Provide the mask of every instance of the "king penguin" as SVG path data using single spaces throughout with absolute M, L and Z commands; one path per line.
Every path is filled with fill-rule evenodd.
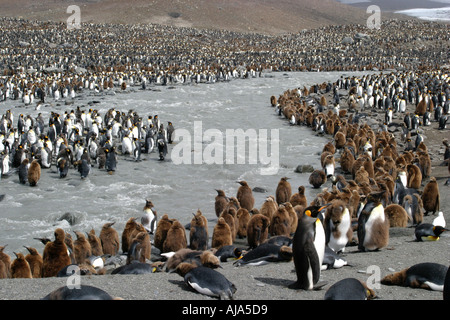
M 307 215 L 303 215 L 299 220 L 297 228 L 293 238 L 293 247 L 292 245 L 294 263 L 297 276 L 297 281 L 289 285 L 289 288 L 296 289 L 310 290 L 314 288 L 318 289 L 324 285 L 317 286 L 319 281 L 321 271 L 321 267 L 325 252 L 325 234 L 323 226 L 319 219 L 311 217 Z
M 444 282 L 448 270 L 448 266 L 431 262 L 425 262 L 416 264 L 410 267 L 388 275 L 381 279 L 381 284 L 388 285 L 394 285 L 415 288 L 419 288 L 442 292 L 444 289 Z
M 353 278 L 345 278 L 333 284 L 325 293 L 324 300 L 367 300 L 374 299 L 376 296 L 374 291 L 368 287 L 366 283 L 360 280 Z
M 435 241 L 439 240 L 440 236 L 444 231 L 448 231 L 448 229 L 447 229 L 442 226 L 438 225 L 434 225 L 431 223 L 422 223 L 418 225 L 417 225 L 415 229 L 415 237 L 416 241 L 422 242 L 423 241 Z
M 367 196 L 367 201 L 360 214 L 358 220 L 357 234 L 358 236 L 358 249 L 361 251 L 373 251 L 378 250 L 387 246 L 389 241 L 389 232 L 390 224 L 384 212 L 384 208 L 381 201 L 382 192 L 372 192 Z
M 143 209 L 143 215 L 141 218 L 141 223 L 147 231 L 151 234 L 153 234 L 155 230 L 156 226 L 157 218 L 157 213 L 154 209 L 153 210 L 154 206 L 151 200 L 146 199 L 146 203 Z
M 221 300 L 233 300 L 233 295 L 236 291 L 236 286 L 223 275 L 216 270 L 206 267 L 188 263 L 181 263 L 177 268 L 177 273 L 183 277 L 186 284 L 193 289 L 202 294 L 218 298 Z
M 16 254 L 16 258 L 11 264 L 11 278 L 32 278 L 32 275 L 30 266 L 24 255 L 22 253 L 18 253 L 14 252 L 15 256 Z

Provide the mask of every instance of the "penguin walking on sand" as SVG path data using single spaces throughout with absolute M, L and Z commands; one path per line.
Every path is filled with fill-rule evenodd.
M 329 287 L 324 296 L 324 300 L 370 300 L 376 298 L 374 290 L 369 288 L 366 283 L 362 281 L 355 278 L 345 278 L 340 280 Z
M 444 227 L 439 225 L 435 225 L 431 223 L 421 223 L 415 227 L 415 237 L 416 241 L 422 242 L 423 241 L 436 241 L 440 239 L 440 235 L 445 231 L 449 230 Z
M 389 241 L 389 232 L 390 224 L 384 212 L 384 208 L 381 202 L 381 197 L 384 192 L 372 192 L 367 197 L 367 201 L 362 210 L 359 216 L 358 221 L 357 233 L 358 239 L 358 249 L 361 251 L 373 251 L 378 250 L 387 246 Z
M 321 268 L 325 252 L 325 232 L 322 224 L 318 218 L 314 218 L 304 214 L 298 221 L 298 226 L 294 235 L 292 246 L 294 264 L 297 277 L 297 281 L 289 285 L 289 288 L 294 289 L 300 289 L 305 290 L 318 289 L 324 285 L 319 283 Z
M 178 265 L 176 272 L 183 277 L 186 284 L 191 288 L 202 294 L 218 298 L 221 300 L 233 300 L 233 296 L 236 291 L 236 286 L 220 273 L 213 269 L 206 267 L 184 262 Z

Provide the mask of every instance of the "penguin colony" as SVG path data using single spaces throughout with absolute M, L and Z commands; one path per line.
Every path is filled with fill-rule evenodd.
M 431 173 L 430 158 L 420 127 L 437 123 L 442 131 L 449 113 L 449 79 L 446 73 L 421 71 L 417 73 L 371 75 L 360 78 L 341 78 L 334 83 L 287 91 L 277 99 L 271 96 L 271 105 L 293 125 L 304 125 L 333 141 L 325 146 L 321 157 L 322 167 L 311 174 L 310 184 L 316 190 L 331 184 L 308 202 L 304 194 L 306 186 L 290 186 L 287 176 L 281 178 L 274 195 L 268 196 L 263 204 L 255 204 L 249 182 L 241 181 L 235 196 L 227 197 L 222 190 L 217 190 L 215 209 L 217 220 L 212 233 L 208 235 L 208 221 L 199 209 L 186 227 L 165 213 L 159 218 L 150 200 L 146 199 L 142 217 L 130 217 L 121 234 L 107 222 L 96 237 L 95 230 L 74 232 L 74 236 L 57 228 L 52 239 L 38 238 L 45 246 L 42 255 L 32 246 L 25 247 L 29 254 L 16 252 L 13 259 L 0 246 L 0 277 L 27 278 L 66 276 L 71 275 L 70 266 L 77 266 L 81 275 L 130 274 L 174 272 L 182 276 L 187 285 L 199 293 L 230 300 L 239 287 L 216 270 L 230 259 L 236 267 L 293 261 L 297 279 L 289 288 L 308 290 L 325 286 L 320 281 L 321 270 L 346 266 L 342 255 L 348 246 L 357 246 L 360 252 L 384 250 L 389 242 L 389 227 L 411 225 L 418 228 L 416 241 L 437 240 L 446 229 L 441 224 L 422 229 L 424 216 L 440 212 L 439 189 Z M 253 64 L 241 69 L 228 62 L 216 69 L 193 65 L 181 54 L 177 65 L 165 66 L 165 53 L 128 57 L 126 52 L 119 57 L 99 54 L 84 54 L 85 44 L 61 44 L 72 58 L 57 56 L 51 51 L 59 46 L 50 42 L 57 32 L 63 40 L 69 39 L 62 24 L 35 22 L 25 31 L 21 43 L 13 42 L 8 33 L 27 21 L 5 18 L 1 32 L 8 49 L 1 49 L 0 59 L 4 74 L 0 83 L 2 99 L 22 99 L 26 105 L 42 102 L 49 96 L 56 100 L 76 95 L 78 90 L 102 91 L 139 84 L 144 90 L 149 83 L 159 84 L 212 82 L 253 76 L 265 69 L 280 71 L 317 70 L 367 70 L 411 66 L 414 56 L 381 63 L 378 58 L 398 49 L 370 45 L 370 55 L 358 46 L 360 56 L 341 59 L 339 54 L 326 46 L 335 33 L 355 32 L 352 26 L 320 28 L 306 38 L 325 43 L 319 51 L 327 52 L 325 60 L 320 52 L 303 51 L 293 67 L 284 63 L 286 56 L 270 58 L 260 53 Z M 21 184 L 37 185 L 41 170 L 55 165 L 63 179 L 75 167 L 83 179 L 94 163 L 110 173 L 116 169 L 115 153 L 130 154 L 138 159 L 140 152 L 152 152 L 155 142 L 147 144 L 150 127 L 170 141 L 170 132 L 165 133 L 154 117 L 145 119 L 130 110 L 126 113 L 111 109 L 104 116 L 91 109 L 86 113 L 79 109 L 61 115 L 53 113 L 51 119 L 31 119 L 23 114 L 15 122 L 11 110 L 2 117 L 2 174 L 8 174 L 10 168 L 17 168 Z M 398 40 L 390 30 L 400 28 L 416 33 L 418 28 L 426 27 L 430 40 L 439 38 L 447 28 L 428 23 L 389 21 L 374 36 L 373 42 L 389 39 L 390 43 L 410 42 L 408 37 Z M 376 294 L 363 283 L 347 280 L 333 286 L 324 298 L 372 299 Z M 278 45 L 298 45 L 299 39 L 213 32 L 216 43 L 232 37 L 237 44 L 249 43 L 249 37 Z M 401 272 L 420 276 L 405 284 L 397 281 L 392 283 L 442 290 L 442 284 L 416 283 L 427 267 L 442 274 L 445 269 L 421 265 Z M 420 56 L 424 68 L 440 62 L 439 47 Z M 94 42 L 102 37 L 94 32 L 97 26 L 83 30 L 82 41 Z M 27 60 L 16 69 L 5 63 L 13 60 L 26 50 Z M 382 114 L 385 121 L 375 129 L 365 121 L 376 114 Z M 185 37 L 197 36 L 201 44 L 204 36 L 194 29 L 180 28 Z M 44 43 L 49 53 L 37 55 L 33 43 Z M 144 41 L 134 40 L 133 51 L 146 52 Z M 58 290 L 45 298 L 60 298 L 68 293 Z M 115 25 L 101 25 L 104 30 L 126 31 Z M 246 247 L 235 246 L 236 239 L 245 239 Z M 333 97 L 329 100 L 316 95 L 326 93 Z M 405 119 L 399 124 L 393 121 L 401 115 Z M 412 115 L 407 112 L 407 106 L 416 108 Z M 97 152 L 89 153 L 95 140 Z M 77 74 L 77 67 L 90 70 Z M 162 27 L 152 26 L 154 35 Z M 87 57 L 102 57 L 93 62 Z M 149 55 L 162 60 L 150 61 Z M 137 140 L 141 145 L 130 149 Z M 148 30 L 133 29 L 138 34 Z M 348 105 L 341 110 L 344 98 Z M 48 61 L 44 64 L 40 59 L 45 56 Z M 162 160 L 167 150 L 159 153 Z M 152 45 L 163 49 L 164 44 Z M 88 294 L 96 289 L 86 288 Z M 154 37 L 162 41 L 168 37 Z M 109 43 L 118 43 L 116 37 Z
M 412 241 L 437 241 L 447 229 L 444 216 L 445 208 L 441 202 L 439 181 L 431 173 L 431 158 L 436 158 L 436 153 L 432 153 L 426 143 L 425 128 L 431 134 L 439 134 L 447 127 L 439 125 L 450 116 L 450 79 L 447 70 L 417 72 L 390 72 L 353 77 L 342 77 L 335 82 L 288 90 L 278 97 L 272 96 L 269 103 L 280 117 L 286 119 L 290 124 L 310 127 L 316 134 L 329 138 L 320 155 L 321 167 L 310 172 L 309 183 L 311 188 L 318 191 L 316 198 L 308 204 L 303 203 L 297 212 L 309 213 L 323 221 L 327 249 L 340 255 L 350 246 L 357 246 L 359 252 L 381 251 L 389 246 L 390 228 L 414 228 L 415 232 Z M 449 267 L 431 262 L 422 263 L 384 277 L 380 283 L 387 285 L 396 285 L 444 291 L 444 280 Z M 376 293 L 355 279 L 345 279 L 331 287 L 324 299 L 356 299 L 357 294 L 366 299 L 375 297 Z M 290 287 L 306 288 L 320 287 L 319 276 L 313 272 L 307 282 L 305 273 L 298 274 L 298 281 Z M 294 261 L 305 258 L 306 254 L 294 249 Z M 438 165 L 448 167 L 448 155 L 444 155 L 444 161 Z M 296 270 L 304 268 L 305 262 L 300 260 L 296 265 Z M 444 136 L 442 143 L 448 152 L 448 139 Z M 433 120 L 423 116 L 427 113 L 436 115 Z M 432 223 L 425 222 L 428 216 L 434 216 Z M 350 283 L 356 291 L 348 292 Z M 389 109 L 389 119 L 383 116 Z M 303 245 L 302 250 L 307 250 L 308 245 Z M 299 194 L 305 192 L 299 186 Z M 320 249 L 321 254 L 328 251 Z M 319 262 L 324 260 L 318 255 Z

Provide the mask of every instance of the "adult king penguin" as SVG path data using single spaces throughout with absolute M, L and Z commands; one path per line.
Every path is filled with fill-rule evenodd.
M 297 276 L 297 281 L 289 285 L 289 288 L 296 289 L 310 290 L 314 288 L 318 289 L 322 286 L 317 286 L 320 277 L 321 267 L 325 252 L 325 234 L 323 226 L 320 219 L 311 217 L 307 215 L 303 215 L 303 217 L 299 220 L 297 228 L 293 238 L 293 247 L 292 245 L 294 263 Z

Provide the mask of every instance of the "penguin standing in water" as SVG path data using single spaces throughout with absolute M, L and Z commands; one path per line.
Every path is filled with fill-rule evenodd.
M 167 139 L 169 144 L 172 144 L 173 142 L 173 135 L 175 130 L 173 125 L 172 122 L 168 122 L 167 133 Z
M 81 179 L 85 179 L 89 175 L 91 166 L 90 165 L 86 159 L 83 159 L 79 161 L 78 168 L 79 174 L 80 172 Z
M 41 172 L 41 167 L 38 161 L 36 159 L 32 161 L 28 170 L 28 176 L 27 174 L 28 181 L 30 186 L 36 186 L 39 180 L 40 180 Z
M 177 266 L 177 273 L 183 277 L 186 284 L 193 289 L 202 294 L 218 298 L 221 300 L 233 300 L 233 295 L 236 291 L 236 286 L 220 273 L 213 269 L 202 266 L 196 266 L 195 264 L 183 262 Z
M 368 195 L 367 201 L 360 214 L 358 220 L 358 226 L 357 230 L 358 240 L 358 249 L 361 251 L 373 251 L 378 250 L 387 246 L 389 241 L 389 232 L 390 224 L 384 212 L 384 208 L 381 202 L 381 198 L 384 192 L 373 192 Z
M 29 160 L 28 158 L 25 158 L 20 165 L 18 169 L 19 181 L 22 184 L 26 184 L 26 183 L 28 180 L 28 170 L 30 165 Z
M 304 214 L 299 220 L 297 228 L 293 238 L 293 242 L 292 247 L 294 263 L 297 276 L 297 281 L 289 285 L 289 288 L 294 289 L 310 290 L 313 289 L 319 289 L 324 285 L 318 285 L 321 271 L 321 267 L 325 252 L 325 232 L 322 224 L 318 218 L 314 218 Z
M 156 144 L 157 144 L 159 155 L 159 160 L 162 161 L 165 159 L 165 155 L 166 156 L 168 151 L 167 144 L 164 134 L 162 131 L 159 131 L 157 138 Z
M 117 165 L 117 156 L 115 151 L 115 147 L 110 147 L 112 148 L 106 148 L 105 151 L 106 155 L 105 168 L 108 173 L 108 174 L 112 174 L 116 171 Z

